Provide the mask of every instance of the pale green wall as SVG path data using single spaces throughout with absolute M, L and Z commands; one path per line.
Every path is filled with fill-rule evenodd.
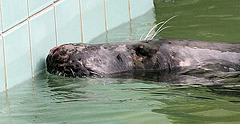
M 2 29 L 0 43 L 0 91 L 5 90 L 5 74 L 6 76 L 8 88 L 12 87 L 14 85 L 32 77 L 32 75 L 36 75 L 40 71 L 45 68 L 45 59 L 50 49 L 58 45 L 71 42 L 81 42 L 81 38 L 79 6 L 79 0 L 59 0 L 55 6 L 56 14 L 54 14 L 54 7 L 50 6 L 53 2 L 53 0 L 28 0 L 29 4 L 29 10 L 28 12 L 27 0 L 0 0 L 2 17 L 3 26 L 0 26 L 0 29 Z M 104 4 L 103 0 L 81 0 L 83 24 L 83 41 L 87 42 L 105 32 Z M 125 22 L 129 22 L 128 0 L 106 0 L 106 6 L 107 28 L 109 30 Z M 132 19 L 143 14 L 153 7 L 153 0 L 131 0 L 131 11 Z M 29 11 L 30 16 L 44 9 L 48 10 L 38 13 L 34 18 L 30 18 L 29 25 L 27 19 Z M 5 57 L 6 67 L 4 65 L 4 59 L 3 48 L 5 48 Z M 18 26 L 11 30 L 11 27 L 18 25 Z M 32 74 L 31 65 L 34 69 Z M 3 37 L 5 45 L 3 47 Z M 6 69 L 6 75 L 3 70 Z M 29 27 L 30 25 L 30 32 L 28 31 Z M 56 23 L 54 22 L 56 17 Z

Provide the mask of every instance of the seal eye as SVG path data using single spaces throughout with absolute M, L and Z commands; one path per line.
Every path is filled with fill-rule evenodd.
M 137 56 L 144 56 L 150 58 L 151 57 L 149 48 L 145 47 L 141 45 L 137 47 L 136 47 L 135 51 L 136 51 Z

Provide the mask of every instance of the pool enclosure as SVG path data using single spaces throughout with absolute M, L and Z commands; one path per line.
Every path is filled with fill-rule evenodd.
M 0 91 L 5 90 L 15 85 L 33 77 L 43 70 L 45 67 L 45 59 L 50 49 L 58 45 L 66 43 L 72 43 L 87 42 L 101 34 L 121 24 L 146 13 L 149 10 L 153 8 L 153 0 L 0 0 L 1 23 L 0 30 L 1 28 L 0 47 Z

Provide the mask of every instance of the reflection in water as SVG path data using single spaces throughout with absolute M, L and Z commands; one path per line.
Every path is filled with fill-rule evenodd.
M 168 22 L 168 26 L 169 25 L 173 27 L 166 30 L 156 37 L 157 38 L 161 36 L 165 38 L 180 39 L 187 39 L 207 41 L 216 41 L 235 42 L 239 42 L 240 36 L 239 34 L 238 36 L 240 23 L 239 18 L 240 18 L 239 14 L 240 8 L 236 6 L 239 5 L 239 1 L 237 0 L 226 1 L 224 0 L 213 1 L 205 0 L 154 0 L 156 19 L 156 23 L 160 22 L 169 18 L 175 15 L 179 15 L 175 19 Z
M 109 42 L 108 37 L 108 32 L 106 32 L 105 35 L 105 40 L 107 44 Z
M 11 124 L 12 122 L 12 116 L 11 118 L 12 112 L 11 105 L 9 101 L 8 94 L 8 90 L 6 90 L 5 93 L 6 97 L 5 95 L 6 104 L 8 109 L 9 115 L 8 113 L 9 121 Z
M 129 24 L 129 28 L 130 32 L 129 35 L 129 39 L 133 39 L 133 31 L 132 24 L 132 20 L 130 20 Z
M 235 93 L 237 92 L 232 90 L 232 91 L 228 88 L 222 88 L 216 89 L 213 87 L 218 87 L 220 86 L 216 86 L 212 85 L 214 86 L 200 87 L 199 87 L 180 89 L 181 94 L 186 94 L 186 96 L 192 96 L 190 97 L 176 97 L 173 101 L 175 102 L 173 103 L 166 102 L 162 101 L 167 104 L 168 104 L 168 106 L 162 109 L 154 109 L 151 111 L 158 113 L 165 114 L 163 113 L 167 114 L 169 119 L 173 119 L 177 123 L 214 123 L 220 122 L 222 123 L 226 122 L 239 123 L 239 119 L 240 111 L 239 113 L 240 106 L 239 108 L 239 103 L 234 103 L 230 100 L 239 100 L 239 97 L 230 96 L 230 97 L 225 94 L 220 95 L 215 92 L 217 90 L 217 92 L 223 92 L 225 91 Z M 175 92 L 179 90 L 178 88 L 172 90 L 176 91 Z M 213 88 L 215 91 L 212 91 Z
M 240 122 L 239 116 L 240 114 L 240 92 L 240 83 L 222 84 L 216 84 L 212 83 L 207 85 L 203 84 L 200 79 L 196 80 L 191 80 L 196 83 L 186 84 L 176 82 L 185 82 L 190 79 L 173 72 L 166 73 L 150 71 L 151 72 L 142 72 L 128 73 L 124 78 L 66 78 L 44 72 L 35 77 L 35 90 L 33 91 L 32 81 L 30 80 L 9 90 L 7 96 L 0 95 L 1 100 L 5 97 L 8 98 L 4 101 L 0 101 L 0 122 L 19 123 L 61 123 L 68 122 L 77 123 L 80 121 L 83 123 L 116 123 L 156 123 L 160 122 L 167 123 L 190 123 L 201 122 L 205 123 L 214 122 Z M 161 82 L 165 80 L 169 82 Z

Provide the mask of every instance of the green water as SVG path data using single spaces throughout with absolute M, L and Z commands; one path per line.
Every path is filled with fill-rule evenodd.
M 90 78 L 66 78 L 42 72 L 32 80 L 28 80 L 10 89 L 6 92 L 1 92 L 0 97 L 0 123 L 75 123 L 86 123 L 90 124 L 95 123 L 118 123 L 122 124 L 129 123 L 159 124 L 176 123 L 240 123 L 240 77 L 233 77 L 234 81 L 230 80 L 223 84 L 216 84 L 191 76 L 182 79 L 180 83 L 171 83 L 167 81 L 158 81 L 162 78 L 153 73 L 142 74 L 132 79 Z M 206 0 L 176 0 L 172 3 L 171 0 L 155 0 L 156 9 L 151 10 L 146 14 L 134 20 L 130 23 L 126 23 L 91 41 L 90 43 L 113 42 L 137 40 L 153 26 L 157 23 L 175 15 L 179 15 L 166 25 L 174 26 L 160 33 L 163 38 L 178 38 L 217 41 L 239 42 L 239 18 L 240 6 L 236 0 L 227 1 L 223 0 L 208 1 Z M 176 77 L 176 75 L 165 75 L 165 80 Z
M 169 18 L 177 14 L 177 17 L 169 22 L 168 25 L 172 26 L 172 27 L 162 32 L 160 35 L 166 38 L 181 39 L 188 39 L 208 41 L 215 41 L 236 42 L 240 42 L 239 28 L 240 26 L 240 7 L 239 0 L 154 0 L 156 9 L 156 18 L 158 23 Z M 168 2 L 162 2 L 164 1 L 170 1 Z
M 7 92 L 1 93 L 0 98 L 0 123 L 85 123 L 130 123 L 164 123 L 212 123 L 223 122 L 240 123 L 240 91 L 240 83 L 228 85 L 209 85 L 205 86 L 197 85 L 179 85 L 154 81 L 150 81 L 146 79 L 117 79 L 95 78 L 80 78 L 76 79 L 72 78 L 66 78 L 49 74 L 42 72 L 41 74 L 34 78 L 34 82 L 31 80 L 27 81 L 12 88 Z

